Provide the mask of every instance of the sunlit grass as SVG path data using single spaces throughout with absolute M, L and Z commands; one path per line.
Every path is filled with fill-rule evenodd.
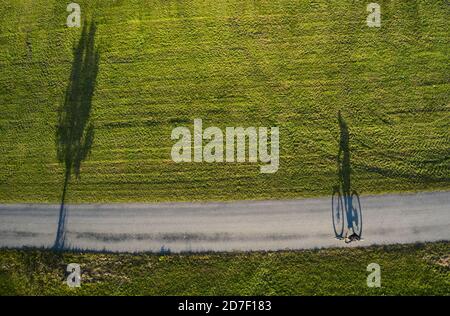
M 245 1 L 238 0 L 144 1 L 79 0 L 84 20 L 94 19 L 97 24 L 96 44 L 100 53 L 99 69 L 91 116 L 95 134 L 90 157 L 81 164 L 81 179 L 69 181 L 67 202 L 198 200 L 292 198 L 329 194 L 337 179 L 336 158 L 339 140 L 337 112 L 340 108 L 349 126 L 353 186 L 361 193 L 393 191 L 437 190 L 450 189 L 450 163 L 449 158 L 450 128 L 449 86 L 450 60 L 448 4 L 445 0 L 424 1 L 378 1 L 382 9 L 382 28 L 368 28 L 366 24 L 366 3 L 351 1 L 302 0 L 298 1 L 279 0 Z M 45 0 L 25 1 L 1 0 L 0 5 L 0 183 L 0 202 L 34 201 L 57 202 L 61 197 L 64 181 L 64 165 L 58 162 L 56 152 L 57 110 L 63 102 L 73 60 L 73 49 L 82 30 L 65 27 L 66 2 Z M 202 118 L 205 126 L 280 126 L 280 168 L 276 174 L 259 174 L 259 165 L 246 163 L 196 163 L 176 164 L 171 161 L 171 130 L 177 126 L 192 126 L 194 118 Z
M 425 244 L 386 246 L 375 246 L 366 248 L 329 249 L 301 251 L 260 252 L 229 254 L 193 254 L 175 255 L 137 254 L 56 253 L 40 250 L 0 250 L 0 295 L 200 295 L 450 295 L 450 277 L 449 262 L 450 244 L 446 242 Z M 78 263 L 81 267 L 81 287 L 76 289 L 69 288 L 65 282 L 67 277 L 66 268 L 69 263 Z M 366 279 L 369 274 L 366 269 L 370 263 L 378 263 L 381 268 L 381 288 L 368 288 Z

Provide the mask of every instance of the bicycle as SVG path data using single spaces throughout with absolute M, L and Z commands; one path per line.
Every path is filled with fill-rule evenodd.
M 340 239 L 344 238 L 344 228 L 345 218 L 351 225 L 354 233 L 360 238 L 362 234 L 362 216 L 360 199 L 358 194 L 354 189 L 350 195 L 343 193 L 341 195 L 341 191 L 339 186 L 335 186 L 333 190 L 332 201 L 332 212 L 333 226 L 336 237 Z M 343 202 L 343 196 L 346 202 Z M 350 216 L 350 222 L 348 217 L 348 216 Z

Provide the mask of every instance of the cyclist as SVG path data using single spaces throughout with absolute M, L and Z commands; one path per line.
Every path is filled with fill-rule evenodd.
M 338 118 L 340 129 L 340 140 L 338 156 L 338 162 L 339 178 L 342 186 L 344 203 L 347 217 L 347 230 L 345 238 L 345 242 L 350 242 L 354 240 L 359 240 L 360 237 L 354 232 L 353 228 L 351 188 L 351 181 L 350 177 L 351 169 L 350 159 L 349 138 L 349 132 L 348 127 L 344 119 L 342 118 L 340 110 L 338 112 Z

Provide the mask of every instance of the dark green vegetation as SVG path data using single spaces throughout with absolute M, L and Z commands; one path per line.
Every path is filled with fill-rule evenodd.
M 348 124 L 353 186 L 361 193 L 376 192 L 443 189 L 450 189 L 450 131 L 449 84 L 450 80 L 449 7 L 446 0 L 378 1 L 382 9 L 382 28 L 366 27 L 366 3 L 362 1 L 293 0 L 213 0 L 209 1 L 77 0 L 82 8 L 82 22 L 96 22 L 95 44 L 98 62 L 89 64 L 85 74 L 92 80 L 81 86 L 73 85 L 71 71 L 77 62 L 74 52 L 83 30 L 66 28 L 66 2 L 57 0 L 0 0 L 0 202 L 27 201 L 60 202 L 69 163 L 59 163 L 58 152 L 67 141 L 62 142 L 60 108 L 66 104 L 68 89 L 75 87 L 79 102 L 89 102 L 89 121 L 79 118 L 83 134 L 70 136 L 67 142 L 79 141 L 70 150 L 69 165 L 79 169 L 80 178 L 71 177 L 66 198 L 68 202 L 289 198 L 330 194 L 333 186 L 339 183 L 337 165 L 339 138 L 338 109 Z M 274 174 L 260 174 L 258 165 L 245 163 L 227 164 L 176 164 L 171 161 L 171 130 L 178 125 L 192 126 L 194 117 L 203 119 L 204 126 L 280 126 L 280 170 Z M 89 158 L 82 149 L 85 140 L 91 141 Z
M 313 250 L 293 252 L 220 254 L 173 255 L 89 254 L 61 253 L 36 250 L 0 250 L 0 295 L 194 295 L 385 295 L 450 295 L 450 242 L 425 244 L 361 248 Z M 67 277 L 65 273 L 66 265 L 73 262 L 81 264 L 82 287 L 72 290 L 64 283 Z M 369 273 L 365 268 L 373 261 L 381 266 L 381 288 L 368 288 L 365 282 Z

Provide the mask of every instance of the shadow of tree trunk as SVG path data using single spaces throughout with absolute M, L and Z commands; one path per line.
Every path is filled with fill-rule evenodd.
M 96 27 L 94 22 L 91 22 L 89 28 L 85 22 L 78 44 L 74 49 L 74 62 L 73 60 L 69 84 L 67 88 L 64 102 L 58 110 L 58 122 L 56 134 L 57 155 L 59 162 L 64 163 L 65 171 L 64 182 L 60 208 L 58 225 L 56 237 L 54 245 L 54 249 L 60 250 L 64 248 L 65 244 L 65 235 L 68 211 L 65 205 L 67 190 L 72 174 L 78 179 L 80 178 L 80 172 L 81 162 L 85 160 L 90 152 L 91 147 L 94 139 L 94 126 L 90 120 L 90 116 L 92 104 L 92 100 L 95 89 L 96 81 L 99 68 L 99 54 L 95 47 L 95 39 Z

